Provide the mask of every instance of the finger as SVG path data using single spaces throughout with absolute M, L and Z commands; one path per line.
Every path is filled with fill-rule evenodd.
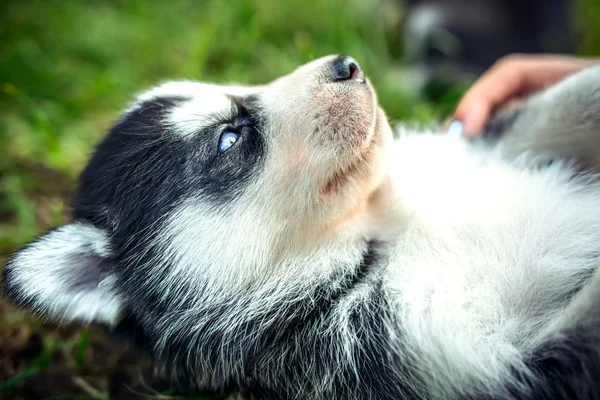
M 517 96 L 539 90 L 544 87 L 559 80 L 565 76 L 582 68 L 587 61 L 573 59 L 568 57 L 550 57 L 538 56 L 534 57 L 520 56 L 512 56 L 499 62 L 485 74 L 479 80 L 465 95 L 459 103 L 455 112 L 455 117 L 462 120 L 465 126 L 465 134 L 472 137 L 482 130 L 489 117 L 496 109 Z
M 522 91 L 526 81 L 525 72 L 525 67 L 526 61 L 514 61 L 509 62 L 502 62 L 493 67 L 477 81 L 473 87 L 466 93 L 459 103 L 455 112 L 455 116 L 463 121 L 465 126 L 465 133 L 468 135 L 474 135 L 482 129 L 493 110 L 508 99 Z
M 476 137 L 483 129 L 487 121 L 490 117 L 495 107 L 495 102 L 491 99 L 487 98 L 480 99 L 474 98 L 468 107 L 469 112 L 463 117 L 457 117 L 463 121 L 463 134 L 467 137 Z

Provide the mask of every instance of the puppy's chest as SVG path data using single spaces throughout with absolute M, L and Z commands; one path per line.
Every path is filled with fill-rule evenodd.
M 406 228 L 396 243 L 389 275 L 389 286 L 397 293 L 406 319 L 423 328 L 465 332 L 482 340 L 499 335 L 516 345 L 523 337 L 540 329 L 550 316 L 562 307 L 596 267 L 600 250 L 600 190 L 592 184 L 572 180 L 569 171 L 558 166 L 542 172 L 512 165 L 468 147 L 463 143 L 449 138 L 425 136 L 400 140 L 395 148 L 393 174 L 398 209 L 406 221 Z

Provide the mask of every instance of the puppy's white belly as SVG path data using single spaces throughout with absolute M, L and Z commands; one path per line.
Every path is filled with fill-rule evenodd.
M 397 300 L 398 313 L 407 332 L 409 347 L 424 363 L 423 369 L 441 371 L 444 376 L 429 377 L 438 384 L 468 385 L 469 380 L 492 385 L 508 372 L 508 365 L 518 366 L 523 356 L 545 335 L 544 328 L 560 314 L 573 294 L 597 267 L 600 247 L 600 186 L 590 180 L 574 179 L 568 168 L 556 164 L 543 171 L 501 160 L 497 154 L 475 149 L 456 138 L 426 135 L 403 138 L 395 144 L 392 172 L 399 210 L 407 220 L 407 227 L 398 240 L 387 276 L 387 284 Z

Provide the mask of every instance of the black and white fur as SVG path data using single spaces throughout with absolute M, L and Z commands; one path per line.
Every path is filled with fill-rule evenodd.
M 403 132 L 396 142 L 373 90 L 352 58 L 331 56 L 313 62 L 265 86 L 221 86 L 191 82 L 168 82 L 142 95 L 122 114 L 83 172 L 74 205 L 73 222 L 45 234 L 19 251 L 5 266 L 2 279 L 9 299 L 49 318 L 62 321 L 80 320 L 106 325 L 129 335 L 180 385 L 196 392 L 235 393 L 254 399 L 600 399 L 600 183 L 593 171 L 600 156 L 600 67 L 582 71 L 492 121 L 483 139 L 473 143 L 434 132 Z M 240 133 L 237 143 L 220 154 L 218 141 L 225 130 Z

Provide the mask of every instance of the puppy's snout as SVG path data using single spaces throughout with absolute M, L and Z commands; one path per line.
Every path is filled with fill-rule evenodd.
M 334 81 L 342 81 L 353 80 L 364 81 L 364 75 L 357 61 L 353 58 L 349 56 L 338 56 L 332 63 L 333 77 Z

